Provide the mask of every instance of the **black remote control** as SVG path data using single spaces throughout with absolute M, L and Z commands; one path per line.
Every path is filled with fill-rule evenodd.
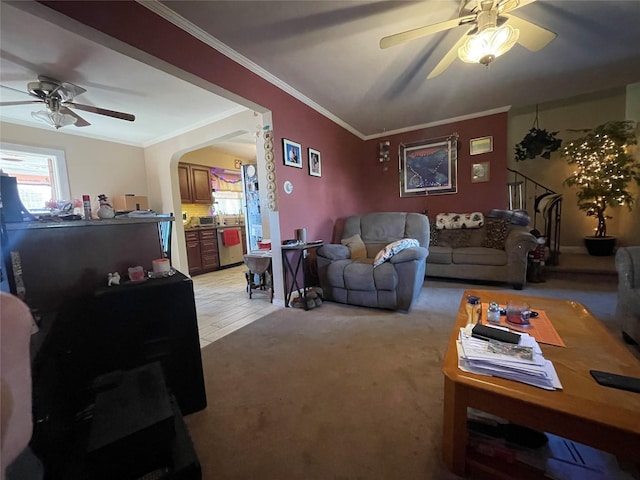
M 594 379 L 600 384 L 604 386 L 640 393 L 640 378 L 628 376 L 595 370 L 589 370 Z

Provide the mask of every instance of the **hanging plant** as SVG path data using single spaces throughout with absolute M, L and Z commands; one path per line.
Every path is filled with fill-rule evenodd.
M 548 132 L 547 130 L 539 128 L 538 119 L 538 108 L 536 105 L 536 116 L 532 127 L 520 143 L 515 146 L 515 157 L 516 161 L 523 161 L 529 159 L 533 159 L 539 156 L 549 160 L 551 153 L 559 149 L 563 140 L 555 137 L 558 132 Z

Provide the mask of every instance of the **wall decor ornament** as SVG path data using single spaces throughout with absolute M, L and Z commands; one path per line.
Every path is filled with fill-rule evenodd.
M 404 144 L 400 144 L 399 148 L 400 166 L 400 197 L 424 196 L 425 195 L 457 193 L 457 146 L 458 134 L 454 133 L 448 136 L 441 137 Z
M 273 130 L 266 130 L 264 133 L 265 168 L 267 172 L 267 206 L 270 211 L 275 211 L 277 206 L 275 194 L 276 186 L 275 167 L 273 149 Z
M 283 139 L 283 157 L 285 165 L 294 167 L 298 168 L 302 168 L 302 152 L 300 144 L 287 139 Z
M 309 175 L 317 177 L 321 177 L 321 156 L 320 152 L 312 148 L 308 148 L 308 161 Z

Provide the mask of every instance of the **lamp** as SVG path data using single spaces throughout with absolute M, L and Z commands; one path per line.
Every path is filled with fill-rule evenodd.
M 56 111 L 41 110 L 36 112 L 32 112 L 32 117 L 36 119 L 44 122 L 58 129 L 62 127 L 70 125 L 75 124 L 77 120 L 74 116 Z
M 483 11 L 478 14 L 477 29 L 475 34 L 470 36 L 458 50 L 458 55 L 461 60 L 468 63 L 479 63 L 484 65 L 488 65 L 497 57 L 505 53 L 511 49 L 519 38 L 519 30 L 505 24 L 498 26 L 498 21 L 497 12 L 493 11 Z
M 75 124 L 77 122 L 77 118 L 72 115 L 60 112 L 62 98 L 58 95 L 51 95 L 45 98 L 45 102 L 47 109 L 36 112 L 32 112 L 32 117 L 58 129 L 62 127 Z

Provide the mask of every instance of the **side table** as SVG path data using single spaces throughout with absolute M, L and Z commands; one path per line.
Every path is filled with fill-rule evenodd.
M 282 252 L 284 276 L 285 298 L 285 306 L 288 307 L 294 290 L 301 296 L 304 306 L 304 310 L 308 310 L 307 302 L 306 267 L 307 250 L 316 249 L 323 246 L 323 242 L 317 242 L 315 243 L 309 243 L 294 245 L 282 245 Z M 298 282 L 298 273 L 302 271 L 302 286 Z

